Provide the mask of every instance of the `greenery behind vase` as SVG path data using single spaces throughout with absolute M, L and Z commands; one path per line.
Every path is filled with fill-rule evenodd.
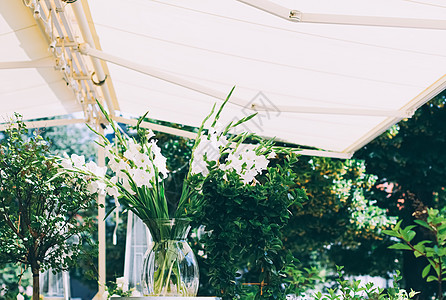
M 203 261 L 207 269 L 208 283 L 215 289 L 210 293 L 229 299 L 246 296 L 247 292 L 243 285 L 250 284 L 256 286 L 256 298 L 269 299 L 283 299 L 288 291 L 284 286 L 286 279 L 285 269 L 293 263 L 294 259 L 283 247 L 282 238 L 282 230 L 290 218 L 289 206 L 294 203 L 301 204 L 306 198 L 305 192 L 297 187 L 295 183 L 295 175 L 290 166 L 296 162 L 296 157 L 292 154 L 281 160 L 273 161 L 267 172 L 257 178 L 258 182 L 250 185 L 243 185 L 235 174 L 226 174 L 215 165 L 208 165 L 210 172 L 202 188 L 203 192 L 201 206 L 193 217 L 197 221 L 196 225 L 204 225 L 207 233 L 201 234 L 198 238 L 198 244 L 203 243 Z

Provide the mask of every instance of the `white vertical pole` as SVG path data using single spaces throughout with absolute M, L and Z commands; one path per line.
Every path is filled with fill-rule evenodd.
M 71 296 L 70 281 L 69 272 L 67 271 L 63 271 L 62 274 L 63 282 L 64 296 L 64 300 L 71 300 Z
M 54 280 L 53 277 L 55 276 L 52 272 L 52 270 L 49 270 L 47 271 L 48 277 L 47 276 L 48 282 L 48 289 L 47 294 L 52 295 L 54 293 L 53 288 L 53 284 L 52 284 Z
M 132 258 L 131 256 L 132 244 L 133 234 L 132 236 L 133 220 L 133 212 L 129 210 L 127 213 L 127 225 L 126 240 L 125 251 L 124 272 L 124 279 L 125 285 L 129 286 L 130 276 L 130 266 Z
M 98 206 L 99 204 L 98 213 L 98 231 L 99 253 L 98 257 L 99 277 L 98 281 L 99 285 L 99 299 L 102 299 L 102 295 L 105 293 L 106 279 L 106 239 L 105 214 L 105 195 L 98 195 Z M 98 164 L 101 168 L 105 166 L 105 152 L 104 148 L 98 146 Z M 98 131 L 102 136 L 104 133 L 104 131 L 100 125 Z

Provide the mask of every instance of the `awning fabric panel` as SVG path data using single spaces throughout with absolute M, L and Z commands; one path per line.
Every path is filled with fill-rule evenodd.
M 247 107 L 261 91 L 275 107 L 291 106 L 398 110 L 441 77 L 446 69 L 445 31 L 399 28 L 291 23 L 235 1 L 210 2 L 206 1 L 155 1 L 131 0 L 126 6 L 115 0 L 97 0 L 89 3 L 104 52 L 152 66 L 194 82 L 222 91 L 229 91 L 233 85 L 237 86 L 235 96 L 244 100 Z M 136 115 L 147 109 L 152 117 L 196 126 L 216 100 L 137 73 L 110 66 L 122 110 Z M 355 141 L 384 121 L 383 117 L 336 116 L 292 113 L 280 110 L 278 114 L 270 113 L 270 119 L 264 118 L 260 134 L 267 136 L 275 136 L 282 140 L 342 152 Z M 446 15 L 446 9 L 393 0 L 393 5 L 373 11 L 375 15 L 409 17 L 438 17 Z M 357 2 L 339 1 L 335 7 L 355 7 L 343 13 L 370 15 L 370 8 Z M 316 12 L 338 12 L 332 5 L 313 7 L 306 1 L 289 1 L 288 5 Z M 228 111 L 228 119 L 240 114 L 241 107 L 233 106 Z M 121 9 L 103 9 L 117 6 Z
M 274 137 L 282 141 L 345 153 L 353 152 L 432 97 L 432 93 L 426 96 L 419 96 L 446 82 L 446 30 L 440 30 L 347 25 L 294 23 L 234 0 L 216 1 L 192 0 L 127 0 L 125 4 L 117 0 L 79 0 L 74 4 L 63 3 L 66 18 L 73 28 L 78 29 L 81 23 L 71 12 L 70 7 L 82 3 L 90 30 L 96 29 L 92 34 L 100 44 L 92 45 L 105 53 L 160 70 L 166 73 L 224 94 L 236 86 L 233 99 L 223 114 L 222 123 L 236 120 L 254 112 L 251 107 L 267 106 L 270 111 L 259 111 L 259 117 L 244 128 L 266 137 Z M 107 81 L 114 87 L 121 115 L 137 117 L 147 111 L 152 118 L 188 125 L 197 126 L 215 103 L 220 104 L 221 100 L 108 62 Z M 34 69 L 0 69 L 0 96 L 2 117 L 17 111 L 29 118 L 60 115 L 83 110 L 60 71 L 47 67 Z M 446 16 L 446 7 L 440 0 L 342 0 L 336 1 L 272 0 L 272 3 L 307 13 L 383 17 L 437 19 L 444 20 Z M 0 62 L 54 60 L 30 10 L 19 1 L 3 1 L 0 5 Z M 80 29 L 75 31 L 75 43 L 84 43 Z M 61 5 L 60 0 L 44 0 L 54 6 Z M 296 112 L 308 108 L 311 112 Z
M 64 115 L 82 110 L 58 71 L 53 68 L 38 68 L 0 69 L 0 101 L 1 105 L 0 112 L 0 123 L 8 119 L 16 112 L 22 114 L 25 119 L 31 119 L 44 117 Z M 21 1 L 1 1 L 0 6 L 0 62 L 33 61 L 51 60 L 48 46 L 29 9 L 23 5 Z

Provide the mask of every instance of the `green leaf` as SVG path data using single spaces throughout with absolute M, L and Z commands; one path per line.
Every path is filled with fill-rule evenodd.
M 415 251 L 414 254 L 415 257 L 417 258 L 424 255 L 422 254 L 424 253 L 421 253 L 417 251 Z
M 388 247 L 389 249 L 406 250 L 411 250 L 411 247 L 409 245 L 405 244 L 404 244 L 398 243 L 400 244 L 395 244 Z
M 400 222 L 399 220 L 393 229 L 394 231 L 398 231 L 399 230 L 401 226 L 402 220 L 400 220 Z
M 229 100 L 232 94 L 235 89 L 235 86 L 233 86 L 230 92 L 227 96 L 225 100 L 222 104 L 217 112 L 217 113 L 211 126 L 214 127 L 219 119 L 220 117 L 220 115 L 224 107 Z
M 104 220 L 108 218 L 108 217 L 117 207 L 115 204 L 106 214 L 104 218 Z
M 400 237 L 400 234 L 397 232 L 393 230 L 383 230 L 382 232 L 387 235 L 396 237 Z
M 425 250 L 425 248 L 424 244 L 420 243 L 419 243 L 415 245 L 414 244 L 414 249 L 418 250 L 414 252 L 414 254 L 417 253 L 419 254 L 419 256 L 423 254 L 424 254 Z
M 405 233 L 406 232 L 408 232 L 417 226 L 414 225 L 411 225 L 404 228 Z
M 432 230 L 431 226 L 428 226 L 430 225 L 426 222 L 422 220 L 414 220 L 414 224 L 415 223 L 426 228 L 430 230 Z
M 434 275 L 433 277 L 432 275 L 428 277 L 426 281 L 428 282 L 437 281 L 438 280 Z
M 431 267 L 431 265 L 427 265 L 423 270 L 422 273 L 422 277 L 424 278 L 429 274 Z
M 416 233 L 413 231 L 408 231 L 407 234 L 407 241 L 409 241 L 409 242 L 415 237 Z

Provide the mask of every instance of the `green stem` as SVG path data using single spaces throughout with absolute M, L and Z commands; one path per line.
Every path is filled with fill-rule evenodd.
M 164 295 L 167 295 L 167 291 L 168 293 L 170 287 L 169 283 L 170 279 L 173 266 L 176 260 L 174 260 L 171 264 L 169 268 L 169 270 L 167 278 L 165 284 L 166 294 Z
M 163 289 L 164 283 L 164 278 L 167 261 L 167 255 L 165 255 L 164 258 L 163 266 L 160 273 L 160 278 L 157 279 L 158 284 L 158 288 L 155 291 L 156 294 L 161 294 Z M 157 286 L 157 284 L 154 285 Z

